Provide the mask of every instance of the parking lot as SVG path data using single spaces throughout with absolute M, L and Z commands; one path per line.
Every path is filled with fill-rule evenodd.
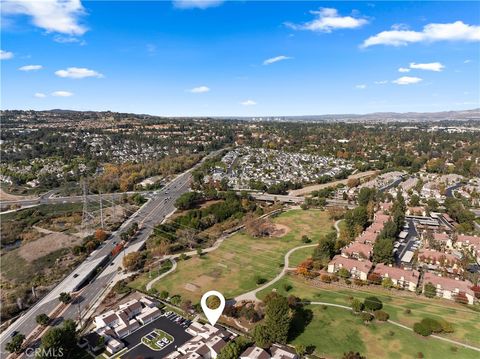
M 406 220 L 406 224 L 403 228 L 402 231 L 406 232 L 406 235 L 404 239 L 401 238 L 396 241 L 394 245 L 394 255 L 397 266 L 402 263 L 402 258 L 407 251 L 411 251 L 414 252 L 420 247 L 421 241 L 419 237 L 416 229 L 415 224 L 413 219 L 407 218 Z
M 185 331 L 191 322 L 174 313 L 167 312 L 162 316 L 150 323 L 142 327 L 130 335 L 122 339 L 128 349 L 127 351 L 121 354 L 121 358 L 130 359 L 145 358 L 143 359 L 163 358 L 190 339 L 193 337 Z M 158 350 L 153 350 L 146 345 L 142 343 L 142 338 L 146 337 L 153 338 L 151 333 L 155 333 L 155 329 L 160 329 L 172 337 L 173 341 L 168 344 L 164 341 L 163 349 Z

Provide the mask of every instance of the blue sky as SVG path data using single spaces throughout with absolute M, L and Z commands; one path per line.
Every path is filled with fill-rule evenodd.
M 456 110 L 480 107 L 480 2 L 282 2 L 162 1 L 130 2 L 61 0 L 42 0 L 35 3 L 24 1 L 2 1 L 1 61 L 2 109 L 49 109 L 106 110 L 180 116 L 184 115 L 211 116 L 234 115 L 248 116 L 317 114 Z

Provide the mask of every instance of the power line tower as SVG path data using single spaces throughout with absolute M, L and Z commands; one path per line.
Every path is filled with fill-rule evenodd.
M 93 214 L 89 211 L 88 200 L 88 191 L 87 182 L 83 177 L 81 181 L 82 189 L 83 206 L 82 221 L 82 225 L 81 227 L 83 232 L 85 232 L 89 233 L 91 228 L 90 227 L 91 221 L 95 218 Z

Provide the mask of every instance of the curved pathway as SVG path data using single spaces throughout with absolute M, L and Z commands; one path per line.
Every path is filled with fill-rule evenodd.
M 172 268 L 165 272 L 160 275 L 148 283 L 147 282 L 146 289 L 148 291 L 149 291 L 154 283 L 177 269 L 177 263 L 174 258 L 169 258 L 169 259 L 172 264 Z
M 334 225 L 335 229 L 337 233 L 337 238 L 341 237 L 340 236 L 340 232 L 339 223 L 344 219 L 340 219 L 338 220 L 334 223 Z
M 314 247 L 318 245 L 316 243 L 314 244 L 305 245 L 293 248 L 286 253 L 284 257 L 284 265 L 282 270 L 275 278 L 261 286 L 251 291 L 235 297 L 235 301 L 238 302 L 245 300 L 252 301 L 258 301 L 256 294 L 260 291 L 270 286 L 281 279 L 285 275 L 288 270 L 292 270 L 289 267 L 289 258 L 291 254 L 297 250 L 305 248 Z
M 478 352 L 480 352 L 480 348 L 463 343 L 453 340 L 441 336 L 435 335 L 430 335 L 430 337 L 437 339 L 469 349 L 474 350 Z M 332 303 L 324 302 L 318 302 L 315 301 L 311 302 L 307 302 L 304 304 L 311 305 L 321 305 L 335 307 L 350 310 L 351 312 L 352 308 L 347 306 Z M 390 320 L 388 320 L 388 323 L 410 331 L 413 331 L 413 329 L 400 323 Z

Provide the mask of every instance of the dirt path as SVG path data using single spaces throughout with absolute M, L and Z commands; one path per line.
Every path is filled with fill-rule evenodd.
M 347 179 L 339 180 L 322 184 L 313 185 L 302 188 L 297 190 L 293 190 L 289 192 L 289 196 L 302 196 L 310 193 L 313 191 L 318 191 L 318 190 L 338 185 L 339 184 L 347 184 L 349 179 L 358 179 L 366 177 L 373 175 L 377 173 L 377 171 L 372 170 L 370 171 L 362 172 L 351 175 Z
M 5 192 L 1 187 L 0 189 L 0 201 L 12 201 L 19 200 L 30 199 L 35 198 L 32 196 L 16 195 Z

